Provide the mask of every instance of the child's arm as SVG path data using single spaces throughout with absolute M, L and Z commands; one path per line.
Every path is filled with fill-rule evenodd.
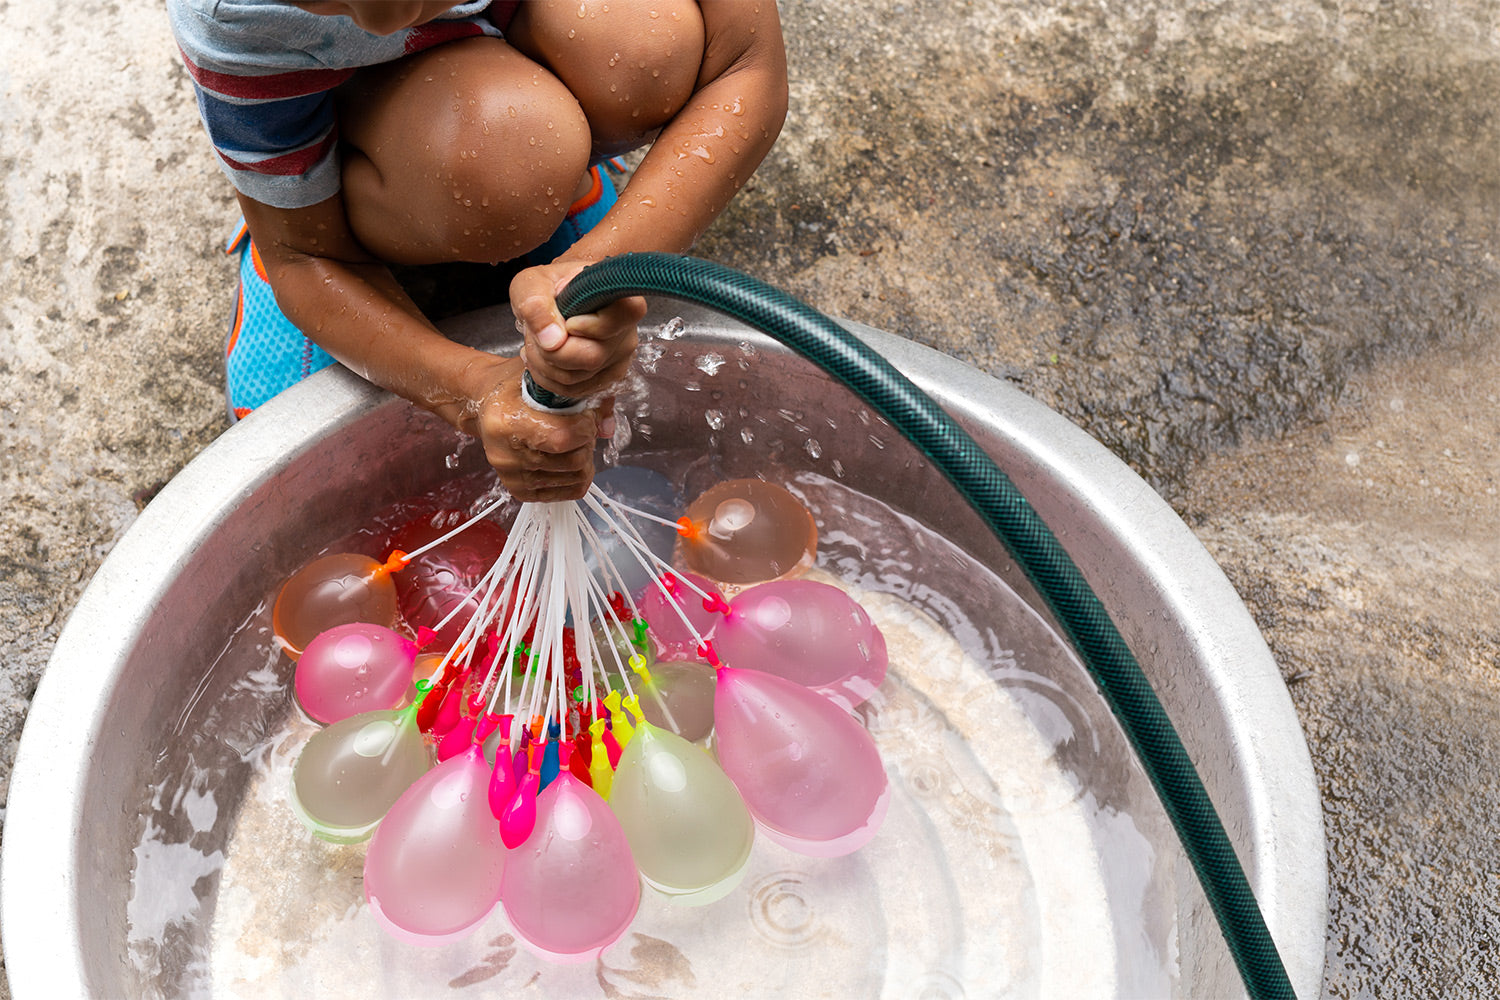
M 685 252 L 709 226 L 748 179 L 775 142 L 787 113 L 788 93 L 785 50 L 774 0 L 709 0 L 700 4 L 704 27 L 704 54 L 693 96 L 661 132 L 606 217 L 553 264 L 521 271 L 510 288 L 514 312 L 535 329 L 541 329 L 553 306 L 554 289 L 582 263 L 629 251 Z M 553 65 L 566 82 L 570 67 Z
M 541 415 L 521 402 L 519 389 L 523 360 L 496 356 L 460 345 L 446 338 L 423 316 L 385 266 L 365 253 L 349 230 L 341 195 L 303 209 L 275 209 L 240 195 L 241 208 L 267 268 L 279 305 L 291 320 L 333 356 L 361 376 L 437 414 L 458 429 L 477 436 L 506 488 L 521 500 L 577 499 L 592 479 L 595 436 L 612 430 L 612 403 L 571 416 Z M 645 313 L 642 299 L 625 299 L 591 315 L 567 321 L 568 343 L 558 352 L 531 350 L 527 361 L 548 384 L 582 396 L 605 386 L 626 372 L 635 344 L 635 325 Z M 561 321 L 554 311 L 528 330 L 528 341 L 551 321 Z

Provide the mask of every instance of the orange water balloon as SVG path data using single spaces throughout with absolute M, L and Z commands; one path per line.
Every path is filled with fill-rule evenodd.
M 296 657 L 319 634 L 335 626 L 360 622 L 394 628 L 400 619 L 396 590 L 391 574 L 404 566 L 405 554 L 398 552 L 383 564 L 367 556 L 354 553 L 336 553 L 319 558 L 298 570 L 283 585 L 273 608 L 273 631 Z
M 692 570 L 720 583 L 739 587 L 799 575 L 815 563 L 817 544 L 817 528 L 810 511 L 785 488 L 757 479 L 741 479 L 722 482 L 695 499 L 679 522 L 683 559 Z

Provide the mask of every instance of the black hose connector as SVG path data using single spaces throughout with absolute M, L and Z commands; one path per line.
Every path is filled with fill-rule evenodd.
M 657 294 L 705 306 L 767 334 L 808 359 L 843 383 L 905 436 L 945 475 L 1004 545 L 1052 611 L 1126 733 L 1179 836 L 1213 910 L 1249 995 L 1254 998 L 1295 998 L 1280 956 L 1222 823 L 1174 727 L 1126 643 L 1067 552 L 1004 473 L 947 412 L 882 357 L 830 319 L 796 299 L 743 273 L 698 258 L 656 253 L 633 253 L 607 259 L 580 272 L 557 298 L 564 317 L 590 312 L 628 295 Z
M 523 396 L 541 408 L 552 410 L 568 410 L 578 405 L 581 400 L 551 392 L 535 382 L 529 370 L 523 371 L 522 380 L 522 388 Z

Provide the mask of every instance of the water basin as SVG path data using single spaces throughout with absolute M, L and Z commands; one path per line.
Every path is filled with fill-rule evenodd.
M 892 641 L 892 676 L 861 714 L 878 740 L 894 789 L 887 824 L 873 843 L 846 859 L 806 859 L 761 842 L 740 889 L 706 909 L 685 909 L 647 893 L 633 929 L 593 967 L 547 967 L 519 949 L 498 914 L 466 943 L 424 951 L 382 937 L 362 907 L 359 849 L 309 839 L 285 805 L 286 768 L 305 729 L 285 697 L 289 666 L 263 639 L 267 597 L 292 570 L 401 502 L 478 468 L 480 456 L 440 423 L 337 369 L 319 375 L 267 405 L 206 449 L 145 511 L 102 566 L 61 635 L 27 722 L 10 790 L 0 897 L 7 969 L 15 996 L 394 996 L 483 993 L 528 983 L 543 996 L 1232 996 L 1242 989 L 1209 909 L 1155 796 L 1103 702 L 1003 549 L 914 447 L 814 367 L 741 325 L 667 299 L 653 299 L 638 374 L 621 402 L 628 429 L 617 460 L 657 467 L 691 492 L 728 477 L 760 474 L 788 484 L 814 509 L 824 543 L 816 573 L 857 593 Z M 1007 472 L 1061 539 L 1120 627 L 1178 727 L 1227 826 L 1300 996 L 1316 995 L 1323 963 L 1326 874 L 1321 814 L 1308 751 L 1274 661 L 1241 602 L 1193 535 L 1139 478 L 1075 426 L 1011 388 L 951 359 L 880 331 L 850 327 L 952 412 Z M 507 347 L 508 311 L 486 309 L 449 324 L 457 338 Z

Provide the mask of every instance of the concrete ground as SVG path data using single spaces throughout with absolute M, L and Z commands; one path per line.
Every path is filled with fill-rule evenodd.
M 1238 586 L 1277 655 L 1308 737 L 1324 795 L 1332 879 L 1325 993 L 1331 997 L 1485 996 L 1500 988 L 1500 843 L 1491 826 L 1500 790 L 1490 753 L 1500 722 L 1496 601 L 1500 347 L 1495 336 L 1496 226 L 1500 216 L 1500 6 L 1490 0 L 1088 0 L 982 0 L 942 4 L 783 0 L 793 85 L 790 121 L 770 160 L 696 251 L 750 272 L 830 312 L 915 338 L 1012 381 L 1080 423 L 1133 465 L 1173 503 Z M 7 775 L 28 702 L 61 624 L 93 571 L 153 492 L 225 428 L 219 354 L 234 276 L 220 249 L 234 216 L 229 188 L 212 163 L 158 3 L 0 2 L 0 540 L 0 776 Z

